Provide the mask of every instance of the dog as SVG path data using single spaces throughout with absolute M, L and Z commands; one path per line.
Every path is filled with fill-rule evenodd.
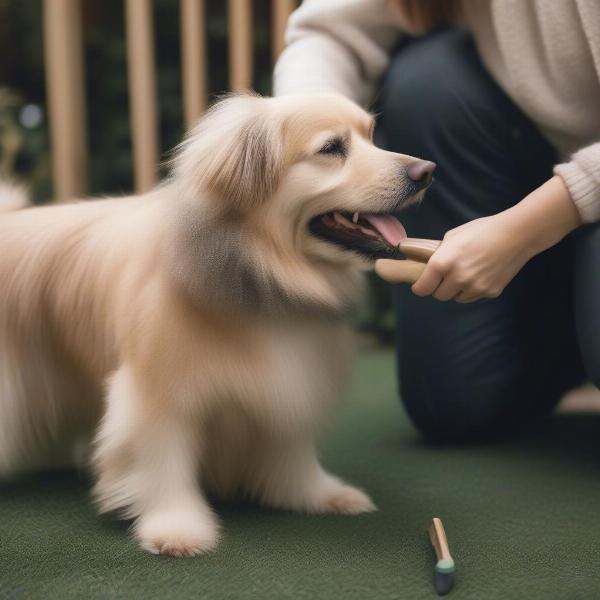
M 96 478 L 92 494 L 101 512 L 115 511 L 134 522 L 132 530 L 141 547 L 153 553 L 190 557 L 216 548 L 220 528 L 204 492 L 224 498 L 239 493 L 266 506 L 308 513 L 365 513 L 376 509 L 368 494 L 328 473 L 318 461 L 314 438 L 334 409 L 352 363 L 353 341 L 347 317 L 360 299 L 365 283 L 365 270 L 375 257 L 394 256 L 405 229 L 392 213 L 420 200 L 431 179 L 431 163 L 377 148 L 372 141 L 373 117 L 353 103 L 334 94 L 272 98 L 235 94 L 216 103 L 174 152 L 170 176 L 150 193 L 1 212 L 0 223 L 0 477 L 24 470 L 73 465 L 74 456 L 87 456 Z M 4 189 L 5 207 L 21 204 Z

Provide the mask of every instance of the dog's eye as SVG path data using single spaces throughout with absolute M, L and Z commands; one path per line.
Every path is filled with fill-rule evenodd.
M 339 156 L 345 156 L 346 152 L 346 148 L 345 143 L 343 138 L 335 138 L 330 140 L 329 140 L 322 146 L 318 152 L 319 154 Z

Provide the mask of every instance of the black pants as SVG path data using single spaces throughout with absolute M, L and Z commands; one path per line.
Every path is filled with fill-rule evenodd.
M 525 426 L 551 411 L 563 393 L 588 377 L 600 386 L 600 224 L 581 228 L 553 248 L 532 259 L 498 299 L 466 305 L 413 296 L 407 285 L 395 288 L 398 369 L 401 397 L 416 427 L 431 440 L 456 441 L 474 439 Z M 386 77 L 381 97 L 379 133 L 389 149 L 437 162 L 434 182 L 421 206 L 401 214 L 410 236 L 441 239 L 446 231 L 468 221 L 502 211 L 516 203 L 550 177 L 557 158 L 554 149 L 484 70 L 469 35 L 460 31 L 445 31 L 411 43 L 398 50 Z

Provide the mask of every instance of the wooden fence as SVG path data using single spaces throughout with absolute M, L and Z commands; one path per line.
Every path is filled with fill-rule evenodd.
M 81 18 L 81 0 L 44 0 L 44 42 L 54 197 L 58 201 L 66 201 L 84 194 L 87 175 L 87 146 L 86 142 L 84 73 Z M 152 188 L 157 182 L 159 151 L 154 45 L 153 0 L 124 0 L 124 7 L 127 43 L 127 58 L 135 189 L 142 192 Z M 208 67 L 206 21 L 206 0 L 180 0 L 180 23 L 182 66 L 183 108 L 186 128 L 193 124 L 206 108 Z M 230 88 L 235 91 L 251 88 L 253 68 L 252 0 L 227 0 L 228 22 Z M 298 0 L 271 0 L 273 62 L 283 47 L 284 28 L 288 17 L 297 4 Z

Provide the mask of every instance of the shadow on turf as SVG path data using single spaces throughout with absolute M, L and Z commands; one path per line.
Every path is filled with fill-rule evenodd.
M 551 416 L 525 431 L 483 442 L 457 443 L 431 443 L 426 441 L 416 432 L 412 435 L 395 435 L 382 442 L 386 447 L 395 446 L 411 449 L 432 452 L 454 451 L 467 453 L 477 449 L 488 449 L 498 452 L 504 451 L 511 454 L 517 452 L 523 456 L 535 457 L 551 461 L 559 456 L 562 460 L 571 459 L 579 464 L 593 460 L 600 460 L 600 414 L 594 413 L 560 414 Z

